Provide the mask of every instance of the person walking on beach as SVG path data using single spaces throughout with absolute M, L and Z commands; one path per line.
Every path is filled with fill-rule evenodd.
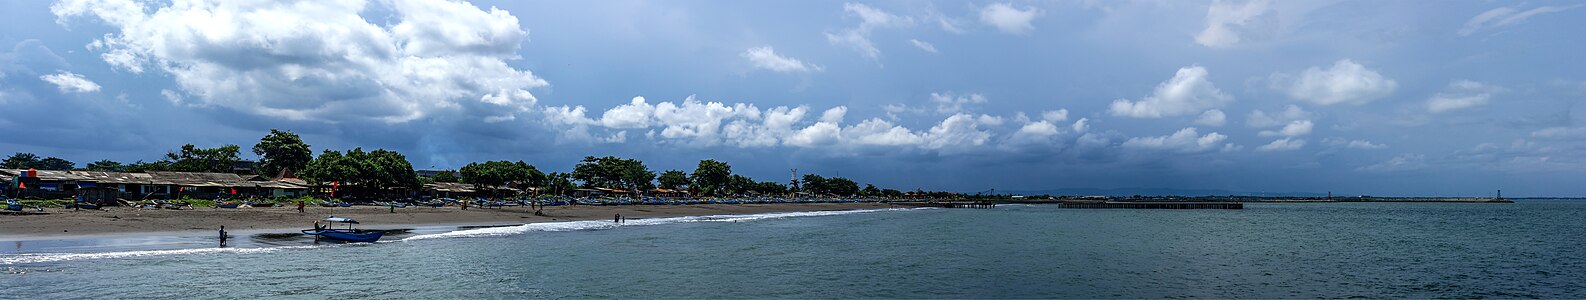
M 620 214 L 616 214 L 614 217 L 614 223 L 620 223 L 621 221 L 622 216 Z
M 304 213 L 305 211 L 305 205 L 304 201 L 300 200 L 297 204 L 297 211 L 300 213 Z

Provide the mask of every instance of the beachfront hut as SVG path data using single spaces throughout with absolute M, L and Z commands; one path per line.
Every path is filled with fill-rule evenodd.
M 654 188 L 648 192 L 650 195 L 662 197 L 688 197 L 688 191 L 678 190 L 674 190 L 658 188 Z
M 598 197 L 607 193 L 607 191 L 599 189 L 574 189 L 572 195 L 574 197 L 583 198 L 587 198 Z
M 479 192 L 475 189 L 473 185 L 461 183 L 449 182 L 437 182 L 423 185 L 421 191 L 427 195 L 434 197 L 445 198 L 469 198 L 479 196 Z

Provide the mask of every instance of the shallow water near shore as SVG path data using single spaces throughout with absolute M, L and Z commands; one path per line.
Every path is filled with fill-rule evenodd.
M 1440 203 L 1249 203 L 1244 210 L 1145 210 L 1061 209 L 1051 205 L 1002 205 L 992 209 L 906 209 L 635 219 L 621 226 L 605 220 L 478 228 L 417 227 L 374 244 L 316 244 L 300 236 L 257 233 L 237 236 L 227 248 L 213 248 L 214 238 L 153 236 L 79 241 L 25 241 L 0 252 L 0 298 L 252 297 L 553 298 L 1130 298 L 1192 297 L 1237 298 L 1351 297 L 1392 298 L 1501 297 L 1586 298 L 1586 229 L 1586 201 L 1530 201 L 1508 204 Z

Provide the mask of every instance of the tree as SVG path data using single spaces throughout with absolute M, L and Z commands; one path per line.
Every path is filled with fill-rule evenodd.
M 872 184 L 866 184 L 864 189 L 860 191 L 862 196 L 879 196 L 880 190 Z
M 661 188 L 674 190 L 681 189 L 687 186 L 689 183 L 688 175 L 682 171 L 676 170 L 669 170 L 662 173 L 658 178 Z
M 418 188 L 419 182 L 410 162 L 401 153 L 382 149 L 366 152 L 358 148 L 344 152 L 326 150 L 306 166 L 303 173 L 305 179 L 315 183 L 338 182 L 349 186 L 344 187 L 352 194 L 384 193 L 389 188 Z
M 272 128 L 269 134 L 263 137 L 258 144 L 253 146 L 252 151 L 260 157 L 261 173 L 268 176 L 274 176 L 280 173 L 282 169 L 289 169 L 300 173 L 314 157 L 309 145 L 303 142 L 298 135 L 290 131 L 281 131 Z
M 812 195 L 823 195 L 829 193 L 826 184 L 826 178 L 815 174 L 806 174 L 801 178 L 802 191 L 809 193 Z
M 360 176 L 357 171 L 358 167 L 346 158 L 341 152 L 327 149 L 307 165 L 300 175 L 306 180 L 315 183 L 322 183 L 348 181 Z
M 240 146 L 234 145 L 229 145 L 208 149 L 198 148 L 190 143 L 181 147 L 180 152 L 169 152 L 166 156 L 170 169 L 174 171 L 197 172 L 215 172 L 219 173 L 230 172 L 234 163 L 240 160 L 239 155 Z
M 169 163 L 164 161 L 146 162 L 139 160 L 139 161 L 129 164 L 124 167 L 124 172 L 138 172 L 161 171 L 166 171 L 170 170 Z
M 0 162 L 0 167 L 11 169 L 26 169 L 31 168 L 37 164 L 40 158 L 36 155 L 31 153 L 24 153 L 18 152 Z
M 789 189 L 787 186 L 776 182 L 766 181 L 768 182 L 761 182 L 755 185 L 753 191 L 757 192 L 764 195 L 775 195 L 787 193 Z
M 728 185 L 732 175 L 731 168 L 727 163 L 714 160 L 701 160 L 698 164 L 696 169 L 691 176 L 693 181 L 692 187 L 698 191 L 701 195 L 718 195 L 730 192 L 729 190 L 724 190 Z
M 454 172 L 450 171 L 440 171 L 435 174 L 431 179 L 435 182 L 458 182 L 459 179 L 454 175 Z
M 109 160 L 101 160 L 89 164 L 84 168 L 91 171 L 123 172 L 129 167 L 120 163 Z
M 625 188 L 631 190 L 636 194 L 642 190 L 647 190 L 654 187 L 655 173 L 647 168 L 640 160 L 618 158 L 613 156 L 599 157 L 587 156 L 575 167 L 571 177 L 582 182 L 584 186 L 589 187 Z
M 75 168 L 75 163 L 67 160 L 55 157 L 48 157 L 41 160 L 33 167 L 37 169 L 48 170 L 70 170 Z
M 833 177 L 826 180 L 825 187 L 828 193 L 840 196 L 851 196 L 857 194 L 860 190 L 856 182 L 853 181 L 846 178 L 838 177 Z
M 565 195 L 578 187 L 571 181 L 571 174 L 567 173 L 553 172 L 548 175 L 547 186 L 554 194 L 561 195 Z

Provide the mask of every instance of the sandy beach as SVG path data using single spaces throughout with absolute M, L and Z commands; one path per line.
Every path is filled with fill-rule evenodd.
M 586 220 L 611 220 L 617 213 L 632 219 L 683 216 L 867 209 L 902 207 L 893 204 L 875 203 L 803 203 L 799 204 L 714 204 L 690 205 L 566 206 L 546 207 L 543 216 L 536 216 L 533 209 L 526 207 L 482 208 L 474 207 L 464 210 L 457 207 L 419 207 L 397 208 L 394 213 L 384 206 L 327 207 L 307 207 L 304 213 L 297 212 L 295 207 L 251 208 L 226 209 L 204 208 L 184 210 L 146 209 L 114 207 L 97 210 L 74 211 L 67 209 L 49 209 L 46 214 L 30 215 L 0 215 L 0 240 L 29 240 L 127 234 L 145 234 L 156 233 L 189 234 L 214 231 L 223 225 L 230 231 L 273 231 L 290 232 L 311 227 L 313 222 L 332 215 L 357 219 L 368 229 L 391 229 L 438 225 L 508 225 L 543 222 Z

